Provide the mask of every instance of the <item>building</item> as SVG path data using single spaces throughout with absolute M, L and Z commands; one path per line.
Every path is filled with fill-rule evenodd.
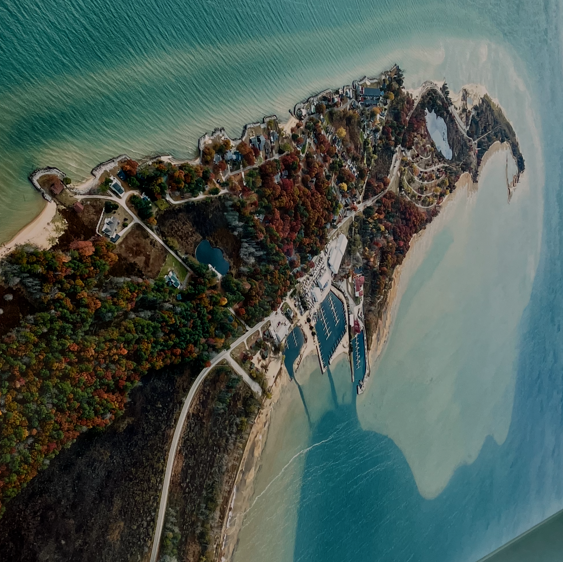
M 79 214 L 83 212 L 84 210 L 84 206 L 78 201 L 76 201 L 73 206 L 74 211 Z
M 272 317 L 269 330 L 273 338 L 277 340 L 277 342 L 281 344 L 287 336 L 291 327 L 291 323 L 282 313 L 278 312 Z
M 321 290 L 322 292 L 331 282 L 331 272 L 327 269 L 325 269 L 321 276 L 319 278 L 317 282 L 318 286 Z
M 242 161 L 242 156 L 239 151 L 228 150 L 225 154 L 224 158 L 226 162 L 238 162 Z
M 123 188 L 119 182 L 115 177 L 111 176 L 110 178 L 112 181 L 110 185 L 110 189 L 117 195 L 121 198 L 124 193 L 124 189 Z
M 382 98 L 383 92 L 378 88 L 363 87 L 362 96 L 364 105 L 374 105 L 379 103 L 381 96 Z
M 250 145 L 258 149 L 259 151 L 263 151 L 265 147 L 266 138 L 262 135 L 258 135 L 260 136 L 252 137 L 250 140 Z
M 328 263 L 330 269 L 335 276 L 338 273 L 348 242 L 347 238 L 344 234 L 340 234 L 338 238 L 331 248 Z
M 165 278 L 167 285 L 171 286 L 177 289 L 179 289 L 181 284 L 176 274 L 173 270 L 170 270 L 166 276 L 165 277 Z
M 60 178 L 56 177 L 53 181 L 50 186 L 50 190 L 53 195 L 58 195 L 63 191 L 64 187 L 64 185 Z
M 119 223 L 115 215 L 111 217 L 105 219 L 104 225 L 102 229 L 102 233 L 106 236 L 111 239 L 115 236 Z
M 356 276 L 354 279 L 355 296 L 358 297 L 363 297 L 363 290 L 364 280 L 365 280 L 364 276 Z

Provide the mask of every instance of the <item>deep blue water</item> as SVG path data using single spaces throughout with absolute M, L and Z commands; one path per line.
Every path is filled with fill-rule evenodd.
M 195 255 L 197 260 L 201 263 L 208 265 L 212 265 L 221 275 L 225 275 L 228 271 L 230 267 L 228 261 L 224 259 L 223 253 L 220 249 L 212 246 L 208 240 L 203 240 L 196 249 Z
M 354 374 L 354 380 L 358 381 L 362 380 L 365 374 L 366 370 L 365 341 L 365 333 L 362 329 L 362 332 L 356 336 L 354 338 L 351 343 L 353 352 L 352 358 Z
M 293 379 L 294 373 L 294 364 L 299 354 L 304 342 L 304 336 L 301 328 L 297 327 L 288 335 L 286 342 L 285 353 L 284 352 L 285 357 L 284 364 L 289 374 Z
M 320 348 L 322 360 L 325 366 L 328 366 L 330 359 L 346 332 L 347 324 L 344 307 L 340 299 L 330 292 L 320 306 L 315 327 Z

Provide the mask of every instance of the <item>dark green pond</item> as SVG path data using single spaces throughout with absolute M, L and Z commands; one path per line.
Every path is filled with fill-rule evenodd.
M 213 266 L 221 275 L 225 275 L 229 269 L 229 263 L 225 259 L 221 250 L 211 245 L 208 240 L 203 240 L 196 249 L 195 257 L 201 263 Z

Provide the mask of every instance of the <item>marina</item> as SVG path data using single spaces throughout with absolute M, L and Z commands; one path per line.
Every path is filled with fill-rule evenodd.
M 295 367 L 295 363 L 300 354 L 304 341 L 304 336 L 303 332 L 299 326 L 296 326 L 288 336 L 286 342 L 285 354 L 284 364 L 291 378 L 294 379 Z
M 323 373 L 330 364 L 334 354 L 345 335 L 347 331 L 346 317 L 344 305 L 340 299 L 331 291 L 319 307 L 315 326 L 318 343 L 319 357 Z
M 365 332 L 362 330 L 359 334 L 354 337 L 351 342 L 352 354 L 353 380 L 358 382 L 363 380 L 366 373 L 366 360 L 365 337 Z

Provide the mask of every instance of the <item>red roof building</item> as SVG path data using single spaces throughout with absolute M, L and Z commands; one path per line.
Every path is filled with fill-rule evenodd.
M 84 206 L 78 201 L 74 203 L 73 208 L 75 211 L 75 212 L 79 214 L 83 212 L 84 208 Z
M 61 180 L 57 177 L 56 177 L 52 183 L 50 187 L 50 191 L 55 195 L 59 195 L 63 190 L 64 189 L 64 185 Z
M 354 278 L 355 290 L 355 296 L 358 297 L 362 297 L 363 295 L 363 290 L 364 280 L 365 280 L 364 276 L 358 276 Z

